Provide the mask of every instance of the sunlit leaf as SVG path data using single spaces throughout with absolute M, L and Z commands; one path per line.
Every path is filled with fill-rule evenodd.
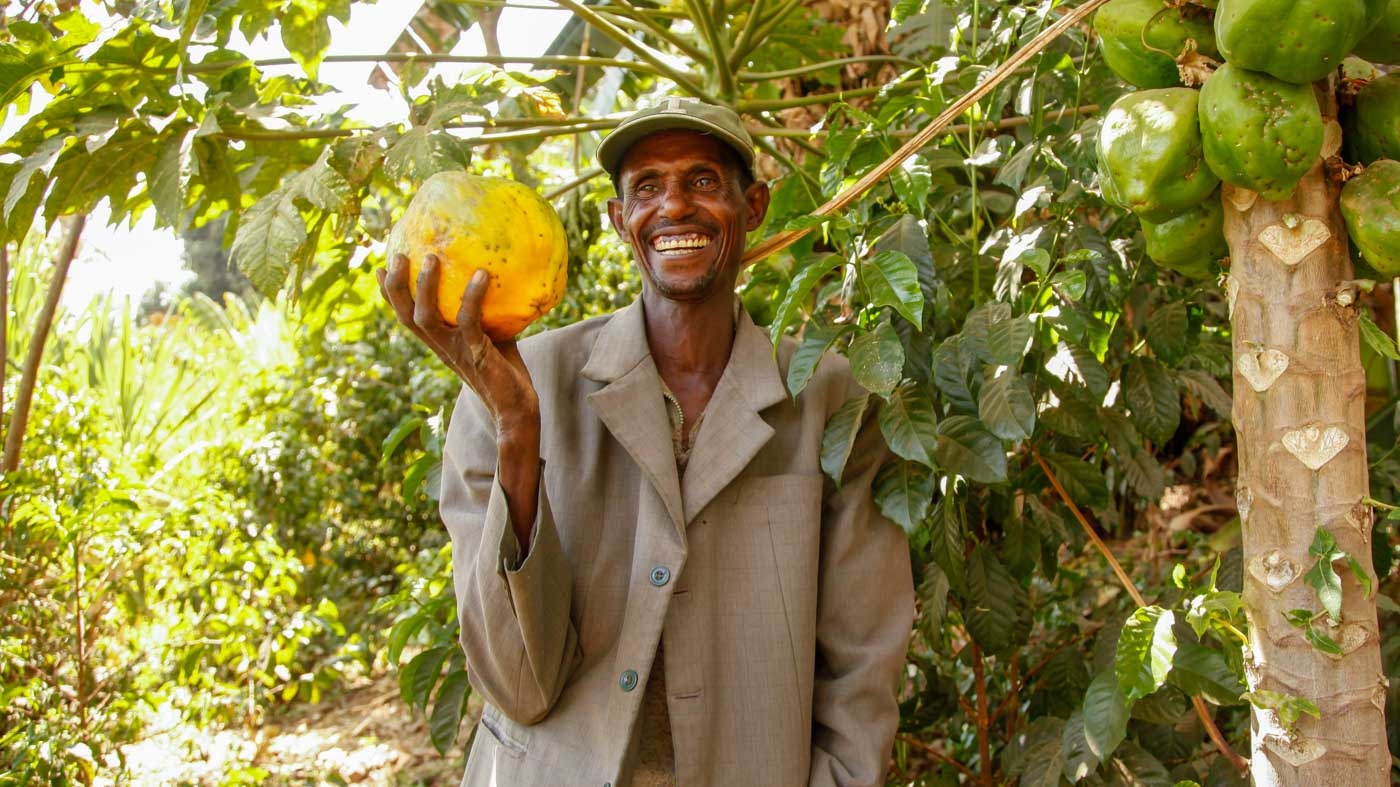
M 897 456 L 935 468 L 934 453 L 937 440 L 937 417 L 932 401 L 922 387 L 914 383 L 907 383 L 894 390 L 880 409 L 879 426 L 888 446 Z
M 892 391 L 900 381 L 905 360 L 903 346 L 894 330 L 888 322 L 881 322 L 872 330 L 857 337 L 850 345 L 848 353 L 852 373 L 857 382 L 872 392 L 884 395 Z
M 860 264 L 861 280 L 869 290 L 872 306 L 890 306 L 915 327 L 922 328 L 922 315 L 924 304 L 924 296 L 919 286 L 918 272 L 913 261 L 901 251 L 882 251 Z
M 985 428 L 979 420 L 970 416 L 954 415 L 939 423 L 936 458 L 942 468 L 965 477 L 974 482 L 990 484 L 1004 482 L 1007 477 L 1006 454 L 1000 440 Z
M 1003 440 L 1016 441 L 1028 438 L 1034 433 L 1036 416 L 1035 402 L 1023 378 L 1012 367 L 1000 367 L 984 384 L 980 393 L 978 411 L 982 423 L 995 435 Z
M 1153 606 L 1138 609 L 1129 617 L 1120 634 L 1115 661 L 1115 673 L 1125 695 L 1130 701 L 1152 694 L 1165 683 L 1178 646 L 1172 629 L 1174 612 Z
M 884 466 L 875 479 L 875 500 L 882 514 L 898 524 L 908 532 L 912 532 L 926 516 L 934 493 L 935 479 L 931 470 L 922 464 L 901 460 L 894 460 Z

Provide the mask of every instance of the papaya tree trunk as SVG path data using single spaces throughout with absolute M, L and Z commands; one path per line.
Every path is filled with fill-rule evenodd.
M 86 220 L 86 215 L 67 216 L 60 220 L 64 230 L 64 236 L 44 304 L 36 320 L 35 328 L 30 340 L 4 444 L 3 459 L 0 459 L 0 468 L 7 474 L 18 469 L 33 394 L 44 349 L 78 245 Z
M 1365 419 L 1365 373 L 1360 361 L 1358 319 L 1346 231 L 1338 206 L 1340 189 L 1319 160 L 1288 200 L 1270 202 L 1249 191 L 1224 186 L 1225 228 L 1231 262 L 1227 291 L 1231 306 L 1234 368 L 1233 417 L 1239 452 L 1238 500 L 1246 571 L 1244 602 L 1251 629 L 1245 668 L 1256 699 L 1252 722 L 1252 779 L 1257 786 L 1387 785 L 1390 765 L 1384 718 L 1386 693 L 1374 596 L 1366 593 L 1375 583 L 1370 547 L 1372 514 L 1363 501 L 1368 495 Z M 1330 91 L 1321 91 L 1329 134 L 1324 159 L 1334 154 L 1341 140 Z M 1327 615 L 1317 587 L 1336 587 L 1338 577 L 1341 597 L 1338 620 Z M 1279 695 L 1311 701 L 1321 715 L 1292 718 L 1302 706 Z

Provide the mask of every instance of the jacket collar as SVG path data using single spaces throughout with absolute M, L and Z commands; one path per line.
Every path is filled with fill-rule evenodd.
M 772 435 L 773 431 L 759 413 L 786 398 L 786 392 L 768 335 L 754 324 L 744 309 L 738 309 L 734 345 L 722 376 L 706 407 L 706 416 L 695 439 L 683 485 L 676 471 L 669 420 L 661 392 L 660 379 L 647 344 L 643 305 L 639 298 L 604 324 L 581 374 L 605 386 L 587 397 L 610 432 L 633 458 L 659 494 L 676 526 L 681 529 L 739 474 Z

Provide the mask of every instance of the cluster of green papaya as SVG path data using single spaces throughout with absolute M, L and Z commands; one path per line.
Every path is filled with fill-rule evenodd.
M 1216 192 L 1222 181 L 1274 201 L 1288 197 L 1322 153 L 1326 131 L 1312 82 L 1328 77 L 1350 54 L 1383 64 L 1400 65 L 1400 0 L 1112 0 L 1097 12 L 1094 22 L 1107 64 L 1123 80 L 1142 89 L 1119 98 L 1106 114 L 1098 141 L 1100 177 L 1105 199 L 1135 212 L 1141 219 L 1149 256 L 1160 265 L 1197 278 L 1209 277 L 1227 250 L 1222 230 L 1223 210 Z M 1345 186 L 1341 204 L 1352 240 L 1369 263 L 1384 275 L 1400 274 L 1400 75 L 1373 78 L 1359 93 L 1344 117 L 1347 158 L 1367 168 Z M 1200 58 L 1226 61 L 1197 88 L 1184 85 L 1183 75 L 1201 74 Z

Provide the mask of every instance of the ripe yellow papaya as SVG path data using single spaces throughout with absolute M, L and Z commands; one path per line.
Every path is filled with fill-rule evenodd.
M 386 247 L 386 260 L 402 252 L 410 262 L 410 291 L 417 297 L 417 278 L 427 255 L 436 254 L 440 261 L 438 309 L 445 322 L 455 325 L 467 284 L 478 267 L 490 273 L 490 283 L 482 305 L 482 329 L 494 341 L 509 340 L 561 301 L 566 284 L 568 243 L 563 224 L 552 206 L 532 189 L 511 180 L 451 171 L 434 174 L 422 184 L 389 236 Z

